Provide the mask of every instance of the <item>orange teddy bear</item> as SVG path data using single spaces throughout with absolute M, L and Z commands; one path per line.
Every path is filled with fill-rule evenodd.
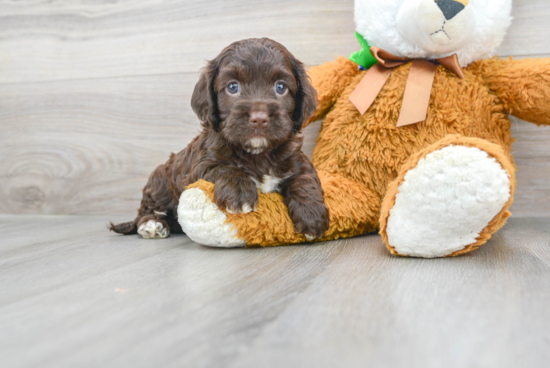
M 342 238 L 378 231 L 392 254 L 431 258 L 463 254 L 481 246 L 505 223 L 514 194 L 516 166 L 512 157 L 509 114 L 537 124 L 550 124 L 550 59 L 520 60 L 481 59 L 499 46 L 510 23 L 511 1 L 491 0 L 363 0 L 356 2 L 355 14 L 358 36 L 364 49 L 350 60 L 342 58 L 310 69 L 309 74 L 318 93 L 319 106 L 311 122 L 325 117 L 312 158 L 325 192 L 325 200 L 330 212 L 330 228 L 319 241 Z M 261 194 L 257 212 L 232 216 L 213 205 L 213 184 L 199 181 L 182 193 L 179 206 L 179 220 L 188 236 L 200 243 L 213 246 L 267 246 L 306 242 L 304 235 L 296 233 L 280 195 L 275 193 Z M 364 39 L 369 40 L 372 50 Z

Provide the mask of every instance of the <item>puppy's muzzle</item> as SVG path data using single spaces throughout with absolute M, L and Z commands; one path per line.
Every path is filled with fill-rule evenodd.
M 255 102 L 250 106 L 249 119 L 249 123 L 252 128 L 258 129 L 265 128 L 269 123 L 270 116 L 268 106 L 265 102 Z
M 255 111 L 250 113 L 250 116 L 249 123 L 253 128 L 257 129 L 264 128 L 268 125 L 269 121 L 269 116 L 267 112 L 268 111 Z

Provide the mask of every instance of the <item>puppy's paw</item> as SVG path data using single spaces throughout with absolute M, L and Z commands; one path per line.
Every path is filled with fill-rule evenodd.
M 254 209 L 250 204 L 246 203 L 244 203 L 240 209 L 238 207 L 236 210 L 232 207 L 226 206 L 226 211 L 231 214 L 239 214 L 241 213 L 246 214 L 256 210 L 256 206 Z
M 220 208 L 225 209 L 228 213 L 233 214 L 249 213 L 257 209 L 259 195 L 255 184 L 251 180 L 248 182 L 242 182 L 237 185 L 226 183 L 215 184 L 214 193 L 215 204 Z
M 168 237 L 170 235 L 170 231 L 168 226 L 164 221 L 154 220 L 151 219 L 143 223 L 139 226 L 137 231 L 143 238 L 148 239 L 153 239 L 158 238 L 160 239 Z
M 308 241 L 312 241 L 323 236 L 323 234 L 329 229 L 329 213 L 327 208 L 324 203 L 317 203 L 313 204 L 311 203 L 303 204 L 295 201 L 289 208 L 289 212 L 294 224 L 296 232 L 304 234 Z

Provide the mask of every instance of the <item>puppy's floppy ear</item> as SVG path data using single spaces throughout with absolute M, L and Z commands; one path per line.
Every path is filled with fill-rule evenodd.
M 317 106 L 317 95 L 316 91 L 312 85 L 308 76 L 302 63 L 289 53 L 289 57 L 293 73 L 297 83 L 297 89 L 295 97 L 295 107 L 292 119 L 294 123 L 293 130 L 294 134 L 302 128 L 303 122 L 313 115 Z
M 213 60 L 207 63 L 209 64 L 201 71 L 200 79 L 195 86 L 191 101 L 191 105 L 193 110 L 199 118 L 201 122 L 211 127 L 216 131 L 219 129 L 220 121 L 217 99 L 217 93 L 215 89 L 215 82 L 219 69 L 219 63 L 217 60 Z

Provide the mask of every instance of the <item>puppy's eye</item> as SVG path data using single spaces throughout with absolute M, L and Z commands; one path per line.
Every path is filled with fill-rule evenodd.
M 287 92 L 287 88 L 285 84 L 281 83 L 277 83 L 275 89 L 276 89 L 276 93 L 280 95 L 283 95 Z
M 226 88 L 228 93 L 232 94 L 236 94 L 240 91 L 240 87 L 238 83 L 236 82 L 231 82 Z

